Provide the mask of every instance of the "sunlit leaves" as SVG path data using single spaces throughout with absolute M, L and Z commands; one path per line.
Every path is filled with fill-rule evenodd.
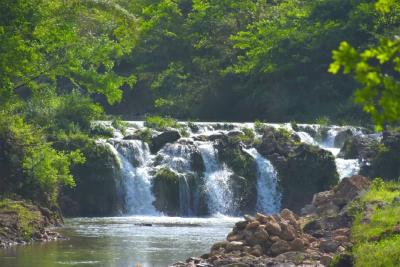
M 371 114 L 376 124 L 376 129 L 381 130 L 384 125 L 388 123 L 398 123 L 400 120 L 400 70 L 399 66 L 400 58 L 400 40 L 396 39 L 392 40 L 388 39 L 382 39 L 378 45 L 360 52 L 344 41 L 337 50 L 333 52 L 333 62 L 330 66 L 329 71 L 333 73 L 338 73 L 343 66 L 343 72 L 347 74 L 351 73 L 362 86 L 355 94 L 355 101 L 363 106 L 365 111 Z

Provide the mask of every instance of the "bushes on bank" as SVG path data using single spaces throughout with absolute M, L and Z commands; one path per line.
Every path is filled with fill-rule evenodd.
M 372 187 L 359 201 L 358 205 L 361 205 L 362 209 L 356 214 L 352 230 L 352 237 L 354 244 L 353 250 L 354 266 L 359 267 L 380 266 L 384 267 L 391 266 L 399 266 L 400 262 L 400 238 L 398 232 L 400 213 L 400 203 L 396 200 L 400 195 L 400 183 L 396 182 L 384 182 L 379 178 L 374 180 Z

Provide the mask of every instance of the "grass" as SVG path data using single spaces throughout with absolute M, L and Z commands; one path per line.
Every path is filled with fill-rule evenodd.
M 400 266 L 400 236 L 396 235 L 378 242 L 373 242 L 363 243 L 354 247 L 353 251 L 355 259 L 355 266 L 358 267 L 395 267 Z
M 158 130 L 164 130 L 168 128 L 179 128 L 182 126 L 174 119 L 169 117 L 153 116 L 147 116 L 145 120 L 145 125 L 150 128 L 152 128 Z
M 395 197 L 400 197 L 400 183 L 396 182 L 384 182 L 381 178 L 376 178 L 373 183 L 370 190 L 359 200 L 357 205 L 364 207 L 356 214 L 352 229 L 352 240 L 355 245 L 352 252 L 354 260 L 355 267 L 400 266 L 400 235 L 393 230 L 400 224 L 400 203 L 393 201 Z M 368 211 L 370 214 L 369 219 L 366 223 L 362 221 Z M 366 205 L 369 207 L 370 211 L 365 210 Z
M 26 204 L 21 201 L 15 201 L 8 199 L 0 200 L 0 213 L 16 213 L 18 220 L 18 226 L 20 230 L 21 236 L 25 241 L 29 240 L 37 229 L 37 224 L 41 219 L 41 213 L 37 210 L 30 207 Z

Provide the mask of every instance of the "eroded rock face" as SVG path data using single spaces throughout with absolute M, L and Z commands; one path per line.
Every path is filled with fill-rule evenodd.
M 312 200 L 313 194 L 322 191 L 327 190 L 338 182 L 338 175 L 336 170 L 335 159 L 331 153 L 318 147 L 306 144 L 301 144 L 298 136 L 283 130 L 278 130 L 271 127 L 267 127 L 263 135 L 261 144 L 257 146 L 258 152 L 271 161 L 277 170 L 282 191 L 282 207 L 299 212 L 301 208 Z
M 162 132 L 161 134 L 160 134 L 152 138 L 151 143 L 150 149 L 152 153 L 156 153 L 157 152 L 166 144 L 175 142 L 181 138 L 179 131 L 173 129 Z
M 255 217 L 246 215 L 244 221 L 237 222 L 225 241 L 219 242 L 213 245 L 210 252 L 195 260 L 191 258 L 185 263 L 178 263 L 172 266 L 293 266 L 329 266 L 335 254 L 341 253 L 351 246 L 350 239 L 350 226 L 351 218 L 346 212 L 346 206 L 353 200 L 361 195 L 368 188 L 370 183 L 367 178 L 360 176 L 354 176 L 343 180 L 331 190 L 315 194 L 311 206 L 310 212 L 301 217 L 287 209 L 282 210 L 280 214 L 268 215 L 257 213 Z M 326 215 L 324 208 L 334 210 Z

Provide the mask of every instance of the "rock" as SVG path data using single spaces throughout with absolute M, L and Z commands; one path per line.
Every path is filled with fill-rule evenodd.
M 272 254 L 272 255 L 276 256 L 283 253 L 290 251 L 291 247 L 290 247 L 289 243 L 283 240 L 280 240 L 276 242 L 271 246 L 270 250 Z
M 337 229 L 333 231 L 333 236 L 350 236 L 350 232 L 351 232 L 350 228 L 339 228 L 341 229 Z
M 281 229 L 280 225 L 276 222 L 271 221 L 269 222 L 265 225 L 265 228 L 270 235 L 279 235 L 281 233 Z
M 232 232 L 228 234 L 227 239 L 229 242 L 234 241 L 239 241 L 243 239 L 243 234 L 239 234 L 234 232 Z
M 375 145 L 373 145 L 378 143 L 373 136 L 361 136 L 357 135 L 349 138 L 345 141 L 342 147 L 338 156 L 342 158 L 349 159 L 363 159 L 369 161 L 376 156 L 376 152 L 374 149 Z
M 220 249 L 221 248 L 226 248 L 226 247 L 229 243 L 230 242 L 222 241 L 221 242 L 213 243 L 215 244 L 211 247 L 211 251 L 215 251 Z
M 251 216 L 246 214 L 245 216 L 244 214 L 244 218 L 247 222 L 251 222 L 255 221 L 255 218 Z
M 239 221 L 241 222 L 237 222 L 235 225 L 235 226 L 238 230 L 242 230 L 245 229 L 245 228 L 248 223 L 248 221 Z
M 349 202 L 363 193 L 368 189 L 370 185 L 370 181 L 365 177 L 358 175 L 357 175 L 350 178 L 343 178 L 339 184 L 333 189 L 334 195 L 334 196 L 333 200 L 335 204 L 340 206 L 349 203 Z
M 280 213 L 281 218 L 282 218 L 288 221 L 292 224 L 297 224 L 297 220 L 296 216 L 297 217 L 293 212 L 288 209 L 283 209 Z
M 340 131 L 335 137 L 334 142 L 334 146 L 340 148 L 343 146 L 346 141 L 352 137 L 353 137 L 353 131 L 352 133 L 351 129 L 347 129 L 343 131 Z
M 321 264 L 325 266 L 330 266 L 331 263 L 333 258 L 331 257 L 333 256 L 327 255 L 323 255 L 320 259 Z
M 333 240 L 324 240 L 326 241 L 321 241 L 320 245 L 320 249 L 322 252 L 331 253 L 336 252 L 337 248 L 340 246 L 340 242 Z
M 233 242 L 229 242 L 226 246 L 226 250 L 229 251 L 241 251 L 243 249 L 244 243 L 239 241 L 231 241 Z
M 257 213 L 256 216 L 256 220 L 261 223 L 267 223 L 268 221 L 268 216 L 264 215 L 260 213 Z
M 341 244 L 345 243 L 349 241 L 349 237 L 348 236 L 336 235 L 338 236 L 334 236 L 333 239 L 333 240 L 337 241 Z
M 296 238 L 296 233 L 294 227 L 286 223 L 281 223 L 283 222 L 279 223 L 280 227 L 281 227 L 281 231 L 279 235 L 280 238 L 287 241 L 291 241 Z
M 151 143 L 150 149 L 152 153 L 155 153 L 159 151 L 164 145 L 168 143 L 172 143 L 180 139 L 181 137 L 179 131 L 170 129 L 172 130 L 168 130 L 152 138 Z
M 298 238 L 295 238 L 294 240 L 290 242 L 291 250 L 296 251 L 304 251 L 305 249 L 304 243 L 302 239 Z
M 245 229 L 248 230 L 253 230 L 257 228 L 260 224 L 258 221 L 253 221 L 247 224 Z
M 263 250 L 261 246 L 259 245 L 254 246 L 250 251 L 250 254 L 254 256 L 259 257 L 263 254 Z
M 249 236 L 246 240 L 247 243 L 252 246 L 256 245 L 261 244 L 266 241 L 268 240 L 269 236 L 268 232 L 262 228 L 258 228 L 253 234 Z

